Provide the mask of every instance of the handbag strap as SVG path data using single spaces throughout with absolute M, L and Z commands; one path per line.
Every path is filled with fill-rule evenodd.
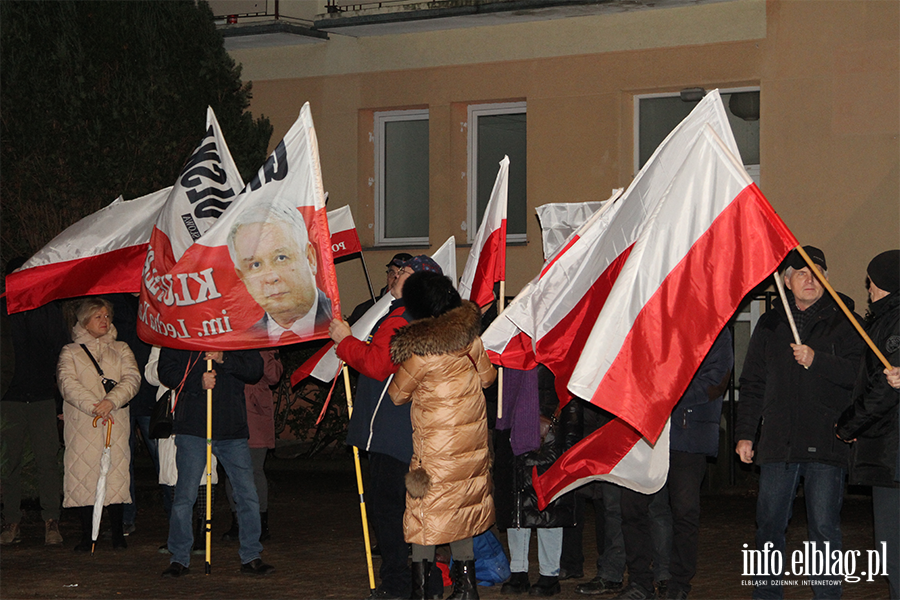
M 101 378 L 106 378 L 101 368 L 85 344 L 79 344 L 84 350 L 86 352 Z

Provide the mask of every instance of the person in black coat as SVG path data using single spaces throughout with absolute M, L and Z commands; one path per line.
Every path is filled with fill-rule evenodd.
M 894 388 L 886 376 L 888 372 L 872 350 L 865 353 L 854 389 L 852 405 L 843 412 L 836 424 L 836 434 L 842 440 L 853 444 L 850 472 L 850 483 L 872 486 L 876 550 L 881 550 L 884 543 L 887 557 L 887 570 L 892 598 L 900 598 L 900 482 L 900 425 L 898 421 L 898 405 L 900 401 L 900 391 Z M 880 254 L 871 261 L 867 270 L 867 288 L 871 305 L 866 321 L 866 332 L 892 366 L 900 363 L 900 250 L 892 250 Z
M 263 376 L 263 359 L 258 351 L 228 351 L 193 352 L 163 348 L 160 353 L 158 369 L 160 383 L 176 391 L 173 431 L 175 438 L 178 477 L 172 509 L 167 547 L 171 553 L 170 565 L 163 573 L 163 577 L 179 577 L 188 573 L 193 540 L 192 511 L 198 492 L 198 483 L 206 466 L 207 412 L 207 390 L 212 390 L 212 449 L 232 483 L 237 507 L 242 573 L 262 575 L 270 574 L 275 568 L 261 561 L 259 502 L 253 478 L 253 467 L 248 445 L 249 431 L 247 423 L 244 389 L 246 384 L 256 383 Z M 212 360 L 213 368 L 207 372 L 207 360 Z
M 759 551 L 768 543 L 784 557 L 786 532 L 800 478 L 804 478 L 804 495 L 807 507 L 809 540 L 821 551 L 827 541 L 832 551 L 842 549 L 840 518 L 849 451 L 833 434 L 833 423 L 851 402 L 851 394 L 862 351 L 863 342 L 850 321 L 797 252 L 793 251 L 787 258 L 784 276 L 789 306 L 778 304 L 761 317 L 751 337 L 740 380 L 740 399 L 735 434 L 737 441 L 736 451 L 744 463 L 756 462 L 760 467 L 756 544 Z M 827 585 L 812 584 L 816 598 L 841 597 L 842 577 L 822 575 L 813 581 L 830 580 Z M 754 598 L 781 598 L 782 590 L 778 579 L 762 578 L 756 582 Z M 828 277 L 825 255 L 817 248 L 806 245 L 805 249 L 822 277 Z M 795 344 L 785 308 L 795 319 L 801 343 Z M 841 296 L 852 311 L 853 300 Z

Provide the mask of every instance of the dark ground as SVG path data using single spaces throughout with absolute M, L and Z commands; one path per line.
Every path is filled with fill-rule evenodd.
M 108 538 L 99 542 L 95 556 L 74 553 L 72 549 L 80 532 L 74 515 L 65 510 L 60 525 L 65 542 L 62 548 L 43 546 L 43 524 L 37 511 L 28 509 L 22 523 L 23 540 L 19 545 L 3 547 L 0 556 L 0 598 L 363 598 L 369 594 L 354 463 L 349 456 L 321 461 L 270 457 L 267 466 L 270 482 L 270 533 L 263 558 L 278 568 L 273 575 L 261 578 L 240 575 L 236 544 L 218 541 L 231 522 L 222 484 L 218 486 L 213 523 L 212 574 L 204 575 L 203 556 L 193 556 L 190 574 L 176 581 L 159 577 L 168 564 L 168 557 L 157 552 L 167 535 L 167 525 L 148 459 L 139 462 L 137 531 L 127 538 L 129 546 L 125 551 L 112 551 Z M 755 495 L 748 489 L 703 496 L 699 568 L 691 598 L 749 598 L 753 589 L 742 585 L 742 544 L 753 547 Z M 843 509 L 844 549 L 864 550 L 857 572 L 865 569 L 865 549 L 873 547 L 870 497 L 848 494 Z M 590 509 L 584 538 L 588 565 L 586 579 L 563 581 L 561 598 L 586 598 L 574 592 L 576 584 L 593 576 L 593 527 Z M 844 584 L 844 599 L 888 597 L 885 581 L 864 582 Z M 789 551 L 799 548 L 805 535 L 805 511 L 801 500 L 797 502 L 789 535 Z M 786 587 L 786 598 L 812 598 L 809 586 Z M 482 598 L 501 598 L 499 586 L 479 588 Z M 536 541 L 532 538 L 531 579 L 537 579 Z M 506 535 L 498 535 L 505 548 Z M 379 562 L 374 558 L 376 577 Z

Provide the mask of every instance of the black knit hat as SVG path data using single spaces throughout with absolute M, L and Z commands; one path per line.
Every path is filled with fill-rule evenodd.
M 897 292 L 900 288 L 900 250 L 890 250 L 881 253 L 871 260 L 867 268 L 867 274 L 872 282 L 879 288 L 889 293 Z
M 827 271 L 827 265 L 824 253 L 819 249 L 810 245 L 807 245 L 802 247 L 814 264 L 820 267 L 823 271 Z M 797 250 L 792 250 L 785 260 L 784 266 L 798 270 L 809 266 Z

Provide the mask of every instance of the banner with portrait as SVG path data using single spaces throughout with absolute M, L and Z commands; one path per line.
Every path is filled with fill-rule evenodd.
M 305 103 L 298 118 L 255 177 L 238 194 L 230 194 L 229 180 L 240 179 L 229 175 L 230 157 L 222 139 L 204 140 L 178 181 L 192 190 L 191 194 L 173 194 L 174 209 L 164 211 L 153 232 L 142 273 L 138 326 L 139 336 L 149 343 L 167 347 L 197 350 L 227 350 L 270 347 L 327 337 L 328 322 L 341 314 L 317 144 L 309 106 Z M 191 222 L 208 224 L 179 257 L 174 230 Z M 204 213 L 197 209 L 206 199 Z

